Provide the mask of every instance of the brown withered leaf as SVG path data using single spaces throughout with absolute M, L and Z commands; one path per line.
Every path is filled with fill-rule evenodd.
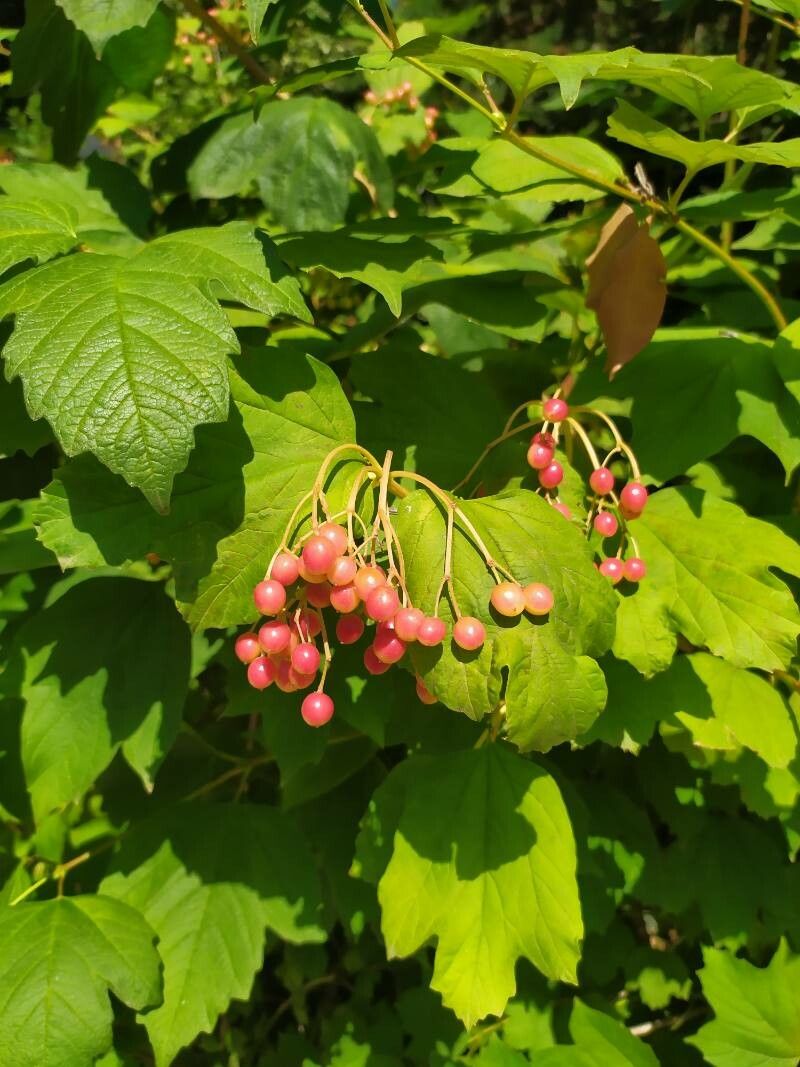
M 666 264 L 658 244 L 649 232 L 650 219 L 640 224 L 632 208 L 627 204 L 621 206 L 603 228 L 596 248 L 586 262 L 589 284 L 586 303 L 596 313 L 607 349 L 606 369 L 611 377 L 625 364 L 631 361 L 650 341 L 661 320 L 666 298 Z

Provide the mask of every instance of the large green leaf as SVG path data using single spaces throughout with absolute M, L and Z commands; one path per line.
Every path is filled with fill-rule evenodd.
M 733 56 L 687 56 L 672 56 L 674 66 L 696 76 L 696 80 L 665 78 L 658 90 L 659 94 L 685 107 L 692 112 L 704 128 L 709 119 L 718 113 L 768 105 L 782 106 L 789 104 L 793 88 L 790 83 L 738 62 Z
M 27 200 L 5 197 L 0 199 L 0 275 L 11 267 L 30 258 L 40 263 L 73 248 L 77 242 L 76 226 L 77 218 L 76 213 L 66 205 L 39 200 Z
M 437 757 L 417 757 L 398 768 L 376 795 L 359 841 L 358 859 L 364 871 L 380 876 L 378 892 L 382 913 L 382 929 L 389 957 L 410 955 L 435 936 L 437 944 L 432 985 L 468 1027 L 488 1013 L 500 1015 L 515 989 L 514 965 L 520 955 L 529 959 L 548 976 L 574 983 L 582 929 L 576 878 L 576 852 L 569 818 L 555 780 L 540 768 L 496 743 L 481 748 Z
M 761 969 L 727 952 L 708 948 L 704 950 L 704 966 L 700 972 L 703 991 L 715 1012 L 715 1018 L 687 1040 L 699 1049 L 707 1062 L 715 1067 L 794 1067 L 800 1057 L 800 957 L 791 953 L 786 942 L 782 942 L 767 966 Z
M 587 188 L 594 195 L 599 195 L 595 189 L 582 183 L 557 164 L 561 161 L 568 165 L 575 165 L 606 183 L 624 179 L 624 171 L 618 159 L 605 149 L 585 138 L 556 136 L 552 137 L 526 137 L 525 142 L 533 148 L 544 153 L 554 162 L 545 162 L 528 154 L 515 144 L 500 138 L 493 141 L 480 151 L 471 169 L 476 178 L 498 192 L 507 193 L 523 189 L 535 189 L 548 199 L 584 199 Z
M 0 288 L 0 316 L 16 314 L 15 331 L 3 350 L 9 376 L 22 378 L 28 410 L 34 418 L 47 417 L 67 454 L 93 451 L 103 463 L 140 489 L 156 508 L 166 511 L 174 475 L 185 467 L 198 423 L 221 421 L 227 415 L 228 391 L 225 356 L 239 345 L 222 311 L 188 281 L 172 273 L 113 256 L 77 255 L 28 271 Z
M 153 1045 L 157 1067 L 166 1067 L 198 1033 L 210 1031 L 232 999 L 246 999 L 263 958 L 266 927 L 274 931 L 282 940 L 297 943 L 323 941 L 324 933 L 318 924 L 320 890 L 310 853 L 294 822 L 286 815 L 267 806 L 184 804 L 138 824 L 126 838 L 100 891 L 135 907 L 156 930 L 164 971 L 164 1004 L 140 1017 Z
M 68 17 L 90 40 L 97 54 L 101 54 L 109 39 L 131 28 L 144 26 L 150 19 L 158 4 L 159 0 L 77 0 L 56 0 Z
M 355 172 L 361 174 L 382 209 L 391 207 L 393 191 L 390 173 L 372 132 L 359 118 L 332 101 L 319 97 L 303 97 L 267 104 L 255 121 L 250 113 L 228 118 L 204 145 L 189 169 L 189 185 L 193 196 L 218 198 L 237 195 L 256 182 L 264 203 L 279 224 L 290 230 L 330 230 L 344 223 Z
M 189 679 L 190 651 L 189 632 L 159 584 L 130 579 L 97 577 L 74 586 L 52 604 L 27 620 L 17 633 L 3 681 L 4 692 L 25 700 L 21 745 L 26 778 L 37 818 L 82 796 L 119 749 L 147 787 L 152 788 L 153 777 L 177 733 Z
M 574 1000 L 569 1027 L 574 1044 L 545 1049 L 537 1053 L 535 1060 L 537 1067 L 613 1067 L 658 1067 L 659 1062 L 651 1049 L 634 1035 L 619 1021 L 579 1000 Z
M 614 653 L 648 674 L 666 667 L 674 655 L 677 634 L 738 666 L 771 670 L 789 664 L 800 627 L 800 614 L 787 586 L 771 572 L 771 567 L 800 576 L 800 547 L 771 524 L 747 516 L 739 507 L 693 488 L 671 489 L 653 495 L 633 531 L 642 557 L 648 562 L 648 576 L 633 594 L 620 598 Z
M 4 946 L 0 963 L 0 1064 L 22 1067 L 87 1067 L 110 1048 L 112 1040 L 112 1014 L 109 991 L 130 1007 L 141 1011 L 160 1002 L 161 984 L 159 957 L 153 945 L 155 934 L 136 909 L 104 896 L 77 896 L 38 903 L 27 903 L 0 909 L 0 942 Z
M 413 664 L 431 690 L 448 706 L 478 720 L 504 701 L 507 736 L 523 749 L 546 750 L 587 730 L 605 703 L 606 689 L 602 672 L 593 658 L 607 649 L 613 637 L 614 609 L 612 592 L 593 567 L 591 551 L 580 533 L 538 495 L 522 490 L 460 503 L 497 563 L 509 570 L 521 584 L 536 581 L 547 583 L 556 597 L 553 609 L 545 619 L 502 619 L 489 608 L 493 580 L 471 539 L 457 522 L 454 539 L 452 569 L 455 592 L 462 614 L 477 616 L 486 625 L 487 641 L 478 653 L 465 653 L 450 642 L 435 650 L 412 645 Z M 427 613 L 434 612 L 434 601 L 444 569 L 446 518 L 439 504 L 422 489 L 401 502 L 395 524 L 404 551 L 408 589 L 412 602 Z M 440 615 L 449 621 L 453 618 L 449 603 L 443 598 Z

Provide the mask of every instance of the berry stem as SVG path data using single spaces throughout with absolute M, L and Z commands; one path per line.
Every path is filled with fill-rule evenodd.
M 634 453 L 624 441 L 614 420 L 604 412 L 597 409 L 584 406 L 573 408 L 573 413 L 585 413 L 596 417 L 603 421 L 612 433 L 617 451 L 621 452 L 626 458 L 630 466 L 633 479 L 637 481 L 641 480 L 641 473 Z M 614 455 L 613 451 L 609 456 Z
M 538 425 L 538 421 L 529 421 L 520 425 L 513 429 L 504 429 L 503 433 L 488 444 L 465 476 L 451 489 L 455 493 L 468 483 L 491 452 L 497 447 L 514 436 Z
M 576 435 L 583 445 L 589 459 L 594 469 L 600 468 L 601 464 L 596 452 L 587 434 L 574 417 L 568 417 L 567 423 L 571 431 Z

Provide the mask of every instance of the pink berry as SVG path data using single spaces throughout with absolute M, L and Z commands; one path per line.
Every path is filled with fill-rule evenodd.
M 312 575 L 325 575 L 336 558 L 338 554 L 331 540 L 318 534 L 311 536 L 305 544 L 302 551 L 302 561 L 308 573 Z
M 293 672 L 289 660 L 283 660 L 277 664 L 277 670 L 275 679 L 275 683 L 278 689 L 285 693 L 290 693 L 296 691 L 297 687 L 293 678 Z
M 554 397 L 546 400 L 543 405 L 543 414 L 547 420 L 555 423 L 560 422 L 567 418 L 569 411 L 568 404 L 561 398 Z
M 306 595 L 308 603 L 314 607 L 320 609 L 328 606 L 331 602 L 331 586 L 326 582 L 309 585 L 306 589 Z
M 601 467 L 592 471 L 589 480 L 589 484 L 594 492 L 601 495 L 609 493 L 614 489 L 615 480 L 612 471 L 605 467 Z
M 616 584 L 622 579 L 624 570 L 622 561 L 615 557 L 610 557 L 603 560 L 598 568 L 600 573 L 611 580 L 613 584 Z
M 453 629 L 453 641 L 462 649 L 468 651 L 475 651 L 482 646 L 486 638 L 486 631 L 484 626 L 477 618 L 465 616 L 455 622 Z
M 258 583 L 254 590 L 254 598 L 255 604 L 260 613 L 264 615 L 277 615 L 283 608 L 286 602 L 286 591 L 284 586 L 276 580 L 268 579 Z
M 536 470 L 542 470 L 548 467 L 552 463 L 554 454 L 553 449 L 543 445 L 538 444 L 534 442 L 530 446 L 527 453 L 527 461 L 530 467 Z
M 315 674 L 319 668 L 320 662 L 320 655 L 319 651 L 314 644 L 308 643 L 301 643 L 296 646 L 291 655 L 291 659 L 292 667 L 299 673 L 309 675 Z
M 634 582 L 638 582 L 646 576 L 647 570 L 645 562 L 641 559 L 637 557 L 632 557 L 624 562 L 624 577 L 629 581 Z
M 266 689 L 275 679 L 276 673 L 275 665 L 265 656 L 259 656 L 248 665 L 247 672 L 247 678 L 250 685 L 254 688 L 260 690 Z
M 314 727 L 321 727 L 330 721 L 334 713 L 334 701 L 325 693 L 316 692 L 305 696 L 301 706 L 301 716 L 308 725 Z
M 416 692 L 419 699 L 423 704 L 430 705 L 438 703 L 438 699 L 428 690 L 421 678 L 416 678 Z
M 293 584 L 297 579 L 299 575 L 299 562 L 296 556 L 289 552 L 281 552 L 276 558 L 270 571 L 270 577 L 275 580 L 286 586 Z
M 261 626 L 258 633 L 258 640 L 261 647 L 266 653 L 277 654 L 285 650 L 289 645 L 291 634 L 290 628 L 286 623 L 277 621 L 268 621 Z
M 236 639 L 234 649 L 236 657 L 244 664 L 248 664 L 260 655 L 261 649 L 257 636 L 252 633 L 242 633 Z
M 385 621 L 393 618 L 400 606 L 399 598 L 395 590 L 386 584 L 371 591 L 365 601 L 365 608 L 368 616 L 375 621 Z
M 372 648 L 377 659 L 386 664 L 393 664 L 399 662 L 405 654 L 406 646 L 393 630 L 386 629 L 376 633 Z
M 296 690 L 306 689 L 313 685 L 316 678 L 316 674 L 306 674 L 299 672 L 292 667 L 290 671 L 290 680 Z
M 332 585 L 337 587 L 351 585 L 354 581 L 358 570 L 358 566 L 354 558 L 346 556 L 341 556 L 336 559 L 327 572 L 327 576 L 328 580 Z
M 552 506 L 563 516 L 568 520 L 572 520 L 572 513 L 568 506 L 561 502 L 553 502 Z
M 417 634 L 417 640 L 419 644 L 428 647 L 432 647 L 441 644 L 446 635 L 447 630 L 446 623 L 437 617 L 433 616 L 423 618 L 418 627 Z
M 394 626 L 397 634 L 404 642 L 411 642 L 416 640 L 419 627 L 425 617 L 422 611 L 413 607 L 405 607 L 399 609 L 394 618 Z
M 355 586 L 362 600 L 366 601 L 367 596 L 375 589 L 386 584 L 386 577 L 382 569 L 376 566 L 367 566 L 359 569 L 354 581 Z
M 381 675 L 390 669 L 390 665 L 381 662 L 377 657 L 374 649 L 370 646 L 364 652 L 363 660 L 365 668 L 370 675 Z
M 321 632 L 322 626 L 320 618 L 316 611 L 305 609 L 299 615 L 296 628 L 300 635 L 304 639 L 316 637 Z
M 356 643 L 361 637 L 365 628 L 364 620 L 359 616 L 350 614 L 344 616 L 337 621 L 336 628 L 336 635 L 339 642 L 343 645 L 348 645 Z
M 529 613 L 536 616 L 540 616 L 548 614 L 553 607 L 554 599 L 553 593 L 549 586 L 543 583 L 531 583 L 525 587 L 523 591 L 525 599 L 525 610 Z
M 348 546 L 348 537 L 346 529 L 339 524 L 332 522 L 325 522 L 317 530 L 318 535 L 328 539 L 334 547 L 337 556 L 342 556 L 347 552 Z
M 507 617 L 517 617 L 525 610 L 525 597 L 522 587 L 516 583 L 506 581 L 498 584 L 493 588 L 490 599 L 491 604 L 500 615 Z
M 299 575 L 302 580 L 308 584 L 320 584 L 327 581 L 326 573 L 318 574 L 312 574 L 306 566 L 302 558 L 300 558 L 298 565 Z
M 543 469 L 539 471 L 538 479 L 540 484 L 543 488 L 550 489 L 556 488 L 562 482 L 564 475 L 563 468 L 559 462 L 553 461 Z
M 330 594 L 330 604 L 333 609 L 341 614 L 349 614 L 355 611 L 359 604 L 360 599 L 354 585 L 348 585 L 331 589 Z
M 617 533 L 618 527 L 618 522 L 615 515 L 608 511 L 601 511 L 595 517 L 593 524 L 595 531 L 603 537 L 612 537 Z
M 620 502 L 626 512 L 632 516 L 637 516 L 642 513 L 646 505 L 648 496 L 647 489 L 639 482 L 634 481 L 626 484 L 623 488 L 620 494 Z

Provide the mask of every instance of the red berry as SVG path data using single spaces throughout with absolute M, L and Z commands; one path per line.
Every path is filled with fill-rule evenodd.
M 601 467 L 592 471 L 589 480 L 589 484 L 594 492 L 601 495 L 609 493 L 614 489 L 615 480 L 612 471 L 605 467 Z
M 602 561 L 598 568 L 600 573 L 611 580 L 613 584 L 616 584 L 622 579 L 624 570 L 622 561 L 615 557 L 610 557 Z
M 324 576 L 339 554 L 331 540 L 318 534 L 313 534 L 305 544 L 302 551 L 302 560 L 307 572 L 312 575 L 320 575 Z
M 530 467 L 536 470 L 542 470 L 549 466 L 553 460 L 554 452 L 552 448 L 533 442 L 530 446 L 527 452 L 527 461 Z
M 330 604 L 338 613 L 347 614 L 354 612 L 359 605 L 360 599 L 354 585 L 345 586 L 333 588 L 330 593 Z
M 416 692 L 419 699 L 423 704 L 430 705 L 438 703 L 438 699 L 428 690 L 421 678 L 416 678 Z
M 354 558 L 346 556 L 339 556 L 332 564 L 327 573 L 327 578 L 332 585 L 336 587 L 350 585 L 354 582 L 358 570 L 358 566 Z
M 568 506 L 561 502 L 553 502 L 552 506 L 562 515 L 568 520 L 572 520 L 572 513 Z
M 613 513 L 606 511 L 601 511 L 595 517 L 593 524 L 595 531 L 603 537 L 612 537 L 617 533 L 618 527 L 618 521 Z
M 395 590 L 386 584 L 371 591 L 365 601 L 365 606 L 368 617 L 376 621 L 385 621 L 393 618 L 400 606 L 399 598 Z
M 288 693 L 296 691 L 297 687 L 293 677 L 293 673 L 290 660 L 282 660 L 277 665 L 275 681 L 276 686 L 284 693 Z
M 376 633 L 372 646 L 375 656 L 383 663 L 391 665 L 400 661 L 405 653 L 406 645 L 396 634 L 393 630 L 385 629 Z
M 254 688 L 260 690 L 266 689 L 275 679 L 276 675 L 276 669 L 274 664 L 265 656 L 259 656 L 248 665 L 247 672 L 247 678 L 250 685 Z
M 316 692 L 305 696 L 301 706 L 301 716 L 306 723 L 313 727 L 320 727 L 329 722 L 334 713 L 334 701 L 325 693 Z
M 638 582 L 646 576 L 647 570 L 645 562 L 641 559 L 637 557 L 632 557 L 624 562 L 624 577 L 629 581 L 634 582 Z
M 298 565 L 299 573 L 301 579 L 308 584 L 320 584 L 327 581 L 326 574 L 312 574 L 306 566 L 302 558 L 301 558 Z
M 370 675 L 381 675 L 390 669 L 390 665 L 382 663 L 377 657 L 374 649 L 370 646 L 364 652 L 363 660 L 365 668 Z
M 299 562 L 296 556 L 289 552 L 281 552 L 276 558 L 270 571 L 270 577 L 275 580 L 286 586 L 293 584 L 297 579 L 299 575 Z
M 562 481 L 564 476 L 563 468 L 559 462 L 553 461 L 543 469 L 539 471 L 538 479 L 542 487 L 548 489 L 556 488 Z
M 399 609 L 394 618 L 394 626 L 397 634 L 404 642 L 411 642 L 416 640 L 419 627 L 425 617 L 422 611 L 413 607 L 405 607 Z
M 425 617 L 420 623 L 417 632 L 417 640 L 419 644 L 428 647 L 432 647 L 441 644 L 446 635 L 447 630 L 446 623 L 437 617 Z
M 299 673 L 309 675 L 315 674 L 319 668 L 320 662 L 320 655 L 319 651 L 315 645 L 310 643 L 301 643 L 296 646 L 292 652 L 291 657 L 291 663 L 293 668 Z
M 626 513 L 630 513 L 630 517 L 635 517 L 642 513 L 646 505 L 648 495 L 646 487 L 638 482 L 633 481 L 626 484 L 623 488 L 620 494 L 620 502 Z
M 370 592 L 379 587 L 386 584 L 386 577 L 382 569 L 376 566 L 367 566 L 359 569 L 354 580 L 354 584 L 362 600 L 365 601 Z
M 532 615 L 539 616 L 548 614 L 553 607 L 554 599 L 553 593 L 549 586 L 543 583 L 531 583 L 525 587 L 523 591 L 525 599 L 525 610 Z
M 258 583 L 254 590 L 254 598 L 255 604 L 260 613 L 264 615 L 277 615 L 283 608 L 286 602 L 286 591 L 284 586 L 276 580 L 268 579 Z
M 525 597 L 522 587 L 517 583 L 506 581 L 496 585 L 492 591 L 490 599 L 492 605 L 498 613 L 506 617 L 517 617 L 525 610 Z
M 252 633 L 242 633 L 236 639 L 234 649 L 236 657 L 244 664 L 248 664 L 260 655 L 261 650 L 257 636 Z
M 485 626 L 477 618 L 465 616 L 455 622 L 453 629 L 453 641 L 461 648 L 467 651 L 474 651 L 482 646 L 486 638 Z
M 306 609 L 301 611 L 297 619 L 296 630 L 304 640 L 315 637 L 321 632 L 322 626 L 320 618 L 316 611 Z
M 336 523 L 328 521 L 322 524 L 317 531 L 318 535 L 328 539 L 334 547 L 337 556 L 342 556 L 347 552 L 348 546 L 348 537 L 347 532 L 344 527 Z
M 364 631 L 365 627 L 364 621 L 360 616 L 348 614 L 338 620 L 336 626 L 336 636 L 340 643 L 344 645 L 349 645 L 357 642 L 361 637 Z
M 327 581 L 322 583 L 309 585 L 306 589 L 306 595 L 308 603 L 314 607 L 320 609 L 328 606 L 331 602 L 331 588 Z
M 258 633 L 258 640 L 261 647 L 266 653 L 276 654 L 285 650 L 289 645 L 291 634 L 290 628 L 286 623 L 277 621 L 268 621 L 261 626 Z
M 546 400 L 543 405 L 543 414 L 548 421 L 555 422 L 560 422 L 567 418 L 569 411 L 568 405 L 563 399 L 554 397 Z
M 299 690 L 308 688 L 315 683 L 316 674 L 306 674 L 299 672 L 294 668 L 291 668 L 289 677 L 295 689 Z
M 550 433 L 545 431 L 540 431 L 533 435 L 531 443 L 539 445 L 555 450 L 556 444 L 554 436 Z

